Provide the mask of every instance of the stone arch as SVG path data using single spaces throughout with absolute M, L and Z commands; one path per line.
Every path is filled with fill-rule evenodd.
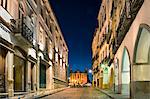
M 130 95 L 130 66 L 131 62 L 130 64 L 130 59 L 129 55 L 128 50 L 125 46 L 124 48 L 122 58 L 122 63 L 121 67 L 122 65 L 121 76 L 122 80 L 121 78 L 122 85 L 121 83 L 121 93 L 126 95 Z
M 16 55 L 22 58 L 26 59 L 27 55 L 27 54 L 23 49 L 18 46 L 15 46 L 14 48 L 15 52 L 15 56 Z
M 132 88 L 132 97 L 136 98 L 136 99 L 149 97 L 150 91 L 150 71 L 149 73 L 150 67 L 150 26 L 146 24 L 141 24 L 139 27 L 139 29 L 135 44 L 134 50 L 133 61 L 133 65 L 132 69 L 133 73 L 132 72 L 133 76 L 132 81 L 133 79 Z
M 150 37 L 149 39 L 150 35 L 150 27 L 146 24 L 141 24 L 139 28 L 139 29 L 135 45 L 134 52 L 133 63 L 138 64 L 150 64 Z M 140 52 L 142 53 L 139 53 Z

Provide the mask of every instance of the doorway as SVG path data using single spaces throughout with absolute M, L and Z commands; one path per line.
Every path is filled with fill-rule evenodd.
M 40 88 L 46 88 L 46 66 L 44 64 L 40 64 Z
M 5 92 L 5 62 L 7 50 L 0 46 L 0 93 L 3 92 Z
M 17 91 L 25 91 L 25 86 L 26 78 L 25 74 L 26 76 L 26 71 L 25 66 L 26 68 L 25 64 L 26 66 L 25 61 L 22 57 L 21 59 L 20 57 L 15 55 L 14 58 L 14 67 L 15 65 L 14 70 L 14 90 Z
M 31 62 L 31 90 L 34 90 L 34 66 L 35 64 Z

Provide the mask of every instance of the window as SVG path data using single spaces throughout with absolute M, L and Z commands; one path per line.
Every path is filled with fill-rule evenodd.
M 48 22 L 48 18 L 46 16 L 46 25 L 49 26 Z
M 0 0 L 0 4 L 2 7 L 3 1 L 3 0 Z
M 130 11 L 131 9 L 131 5 L 129 0 L 126 0 L 126 12 L 127 18 L 131 18 Z
M 103 60 L 105 57 L 105 52 L 103 50 Z
M 37 0 L 33 0 L 34 1 L 37 5 Z
M 105 53 L 106 51 L 105 56 L 108 57 L 108 53 L 107 48 L 106 46 L 105 51 Z
M 0 0 L 0 3 L 2 4 L 0 4 L 3 8 L 7 10 L 7 0 Z
M 39 31 L 38 38 L 38 43 L 44 45 L 45 44 L 45 40 L 44 31 L 42 27 L 41 26 Z
M 52 26 L 49 27 L 51 33 L 53 33 L 52 30 Z
M 43 18 L 43 9 L 41 7 L 40 11 L 41 9 L 41 15 Z
M 63 64 L 62 59 L 60 59 L 60 66 L 64 65 Z
M 22 0 L 19 4 L 19 19 L 21 19 L 24 15 L 25 9 L 24 11 L 24 6 L 22 2 Z
M 113 0 L 111 12 L 111 18 L 113 15 L 114 9 L 115 5 L 114 7 L 114 2 Z
M 40 8 L 40 13 L 43 19 L 44 19 L 44 10 L 45 12 L 43 0 L 39 0 L 41 1 Z
M 48 49 L 49 57 L 52 61 L 53 56 L 53 52 L 52 41 L 50 39 L 48 42 Z
M 27 12 L 27 14 L 31 19 L 31 15 L 33 14 L 33 11 L 30 9 L 32 9 L 30 5 L 29 4 L 28 2 L 27 4 L 27 10 L 26 8 Z
M 130 71 L 130 65 L 129 56 L 126 48 L 124 48 L 124 50 L 122 60 L 122 72 Z
M 142 25 L 145 27 L 140 27 L 139 31 L 139 35 L 136 48 L 135 51 L 136 49 L 135 53 L 136 52 L 135 56 L 136 54 L 135 61 L 137 63 L 148 63 L 149 59 L 150 47 L 150 38 L 149 40 L 150 36 L 150 31 L 148 26 L 146 25 Z

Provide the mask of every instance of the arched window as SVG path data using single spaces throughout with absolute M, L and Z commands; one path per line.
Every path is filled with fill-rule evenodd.
M 122 61 L 122 71 L 121 78 L 122 76 L 121 80 L 122 79 L 121 83 L 122 81 L 121 88 L 121 93 L 125 95 L 128 95 L 129 97 L 130 93 L 130 64 L 129 55 L 126 47 L 125 47 L 123 52 Z
M 122 72 L 125 72 L 130 71 L 130 65 L 129 56 L 126 48 L 124 48 L 122 60 Z
M 137 64 L 148 64 L 150 56 L 150 27 L 148 25 L 144 24 L 143 24 L 141 25 L 140 26 L 139 31 L 136 43 L 135 49 L 135 53 L 134 56 L 135 54 L 134 62 Z

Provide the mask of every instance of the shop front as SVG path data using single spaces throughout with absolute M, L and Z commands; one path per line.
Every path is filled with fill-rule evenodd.
M 25 59 L 20 57 L 16 55 L 14 57 L 14 91 L 18 92 L 19 91 L 25 91 L 26 85 L 26 60 Z
M 13 68 L 14 66 L 13 70 L 13 74 L 14 84 L 14 91 L 17 92 L 22 92 L 26 91 L 26 80 L 27 74 L 26 76 L 27 69 L 26 68 L 27 62 L 27 58 L 26 60 L 27 53 L 21 48 L 17 46 L 15 46 L 14 49 L 15 53 L 14 54 L 14 63 Z

